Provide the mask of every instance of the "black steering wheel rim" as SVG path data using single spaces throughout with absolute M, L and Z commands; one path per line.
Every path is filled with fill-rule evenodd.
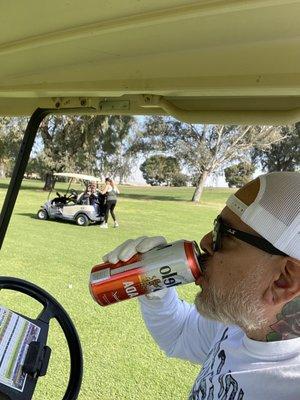
M 21 292 L 33 298 L 42 304 L 44 308 L 37 319 L 47 324 L 53 318 L 55 318 L 61 327 L 63 331 L 68 344 L 70 359 L 70 371 L 68 385 L 64 395 L 63 400 L 73 400 L 77 399 L 81 386 L 83 371 L 83 362 L 82 351 L 78 335 L 74 325 L 64 308 L 47 292 L 41 288 L 27 281 L 17 278 L 12 277 L 0 276 L 0 289 L 7 289 Z

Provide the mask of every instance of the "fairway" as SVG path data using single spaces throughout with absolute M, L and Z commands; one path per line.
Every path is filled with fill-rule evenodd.
M 175 359 L 167 359 L 157 347 L 143 324 L 136 299 L 103 308 L 96 304 L 90 296 L 88 286 L 89 274 L 92 266 L 101 262 L 101 256 L 127 239 L 145 235 L 163 235 L 170 241 L 185 239 L 199 241 L 203 234 L 210 230 L 214 218 L 222 208 L 231 190 L 227 189 L 205 189 L 201 204 L 197 205 L 190 202 L 194 188 L 138 187 L 120 186 L 121 193 L 116 209 L 116 215 L 121 227 L 113 229 L 112 219 L 109 219 L 109 229 L 99 229 L 99 226 L 79 227 L 71 223 L 36 220 L 35 214 L 47 198 L 47 194 L 41 190 L 43 183 L 38 181 L 24 181 L 21 189 L 0 255 L 1 275 L 13 276 L 28 280 L 42 287 L 53 295 L 64 307 L 72 319 L 78 331 L 82 344 L 84 360 L 84 371 L 82 388 L 79 396 L 79 400 L 154 400 L 185 399 L 199 370 L 199 366 Z M 34 399 L 57 400 L 62 398 L 66 387 L 69 368 L 67 347 L 63 339 L 63 334 L 55 322 L 51 324 L 48 344 L 52 350 L 52 354 L 47 375 L 39 380 Z M 23 314 L 34 318 L 38 315 L 40 308 L 36 302 L 23 295 L 7 291 L 1 291 L 1 304 Z M 198 289 L 191 284 L 178 289 L 181 297 L 192 302 Z M 9 180 L 1 180 L 0 185 L 0 202 L 2 206 Z M 66 186 L 59 182 L 55 190 L 61 190 Z

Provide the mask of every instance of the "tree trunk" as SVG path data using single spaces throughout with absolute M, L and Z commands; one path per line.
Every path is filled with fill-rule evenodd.
M 48 172 L 47 174 L 46 172 L 45 178 L 45 182 L 43 190 L 46 191 L 48 191 L 54 188 L 54 183 L 55 183 L 53 174 L 52 172 Z
M 191 201 L 199 203 L 200 200 L 203 192 L 205 182 L 208 176 L 208 171 L 203 171 L 203 172 L 199 178 Z

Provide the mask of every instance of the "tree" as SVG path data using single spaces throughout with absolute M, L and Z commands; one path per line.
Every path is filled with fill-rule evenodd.
M 255 166 L 252 164 L 248 162 L 242 162 L 238 164 L 236 164 L 226 168 L 224 171 L 225 175 L 225 179 L 229 186 L 230 187 L 235 187 L 240 188 L 251 180 L 254 172 L 255 172 Z
M 0 176 L 11 175 L 13 169 L 19 152 L 20 147 L 25 131 L 27 125 L 28 119 L 23 117 L 18 118 L 16 117 L 1 117 L 0 120 Z
M 109 116 L 107 122 L 107 129 L 103 129 L 102 132 L 101 139 L 105 138 L 104 142 L 98 155 L 98 159 L 101 160 L 101 166 L 100 171 L 101 175 L 108 175 L 114 178 L 119 177 L 119 183 L 122 184 L 127 177 L 131 174 L 132 168 L 135 161 L 134 156 L 136 155 L 130 150 L 135 140 L 135 136 L 132 129 L 135 125 L 135 119 L 130 116 Z
M 43 150 L 36 156 L 34 161 L 45 181 L 44 190 L 49 190 L 53 185 L 53 171 L 59 172 L 65 170 L 88 173 L 94 175 L 98 175 L 102 176 L 106 175 L 119 176 L 122 172 L 122 178 L 127 173 L 124 163 L 126 162 L 126 168 L 130 167 L 129 155 L 126 160 L 124 148 L 125 139 L 129 135 L 131 127 L 134 121 L 134 117 L 122 116 L 51 116 L 42 123 L 39 131 L 43 144 Z
M 174 175 L 171 182 L 171 186 L 178 187 L 187 186 L 189 179 L 187 175 L 180 172 L 178 174 Z
M 280 133 L 283 139 L 279 142 L 273 144 L 267 149 L 254 149 L 252 154 L 252 158 L 255 162 L 259 161 L 261 165 L 263 170 L 270 172 L 277 171 L 294 171 L 300 167 L 300 122 L 295 125 L 291 126 L 286 126 L 281 128 Z
M 180 167 L 178 161 L 173 157 L 167 157 L 160 155 L 155 155 L 146 159 L 140 167 L 140 169 L 146 182 L 153 186 L 164 184 L 170 185 L 172 180 L 180 171 Z
M 229 164 L 236 160 L 243 161 L 249 157 L 249 153 L 253 146 L 264 149 L 281 138 L 276 127 L 230 126 L 194 125 L 182 123 L 171 118 L 157 116 L 146 119 L 140 138 L 134 145 L 136 150 L 145 153 L 163 152 L 176 158 L 185 168 L 190 176 L 196 178 L 196 187 L 191 201 L 198 202 L 201 197 L 206 179 L 212 173 L 217 172 Z
M 49 190 L 53 188 L 55 182 L 53 174 L 55 172 L 62 172 L 65 168 L 72 171 L 74 167 L 74 163 L 72 159 L 77 149 L 81 149 L 82 145 L 82 141 L 77 136 L 78 132 L 75 128 L 73 136 L 71 139 L 71 133 L 74 120 L 69 116 L 65 116 L 51 116 L 42 121 L 39 131 L 43 144 L 43 148 L 31 162 L 38 168 L 38 173 L 45 179 L 44 190 Z M 76 145 L 76 150 L 74 148 Z

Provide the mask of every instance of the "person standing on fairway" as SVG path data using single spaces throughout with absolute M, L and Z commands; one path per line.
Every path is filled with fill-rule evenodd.
M 202 238 L 200 244 L 204 253 L 202 257 L 203 274 L 195 283 L 203 288 L 196 296 L 194 306 L 178 299 L 175 288 L 166 289 L 139 298 L 143 317 L 152 336 L 168 356 L 181 358 L 203 366 L 189 395 L 189 399 L 214 400 L 300 400 L 300 172 L 277 172 L 263 175 L 247 184 L 228 199 L 225 207 L 215 221 L 213 229 Z M 105 261 L 115 262 L 129 259 L 137 252 L 146 252 L 157 245 L 167 243 L 163 237 L 142 237 L 125 243 L 104 257 Z
M 107 195 L 106 196 L 105 221 L 101 224 L 100 223 L 100 228 L 108 228 L 108 223 L 107 225 L 109 213 L 109 211 L 114 222 L 114 226 L 116 229 L 119 225 L 116 219 L 116 217 L 114 211 L 115 207 L 117 203 L 117 196 L 120 192 L 117 186 L 112 179 L 106 177 L 105 181 L 105 185 L 104 190 L 99 192 L 103 195 Z

